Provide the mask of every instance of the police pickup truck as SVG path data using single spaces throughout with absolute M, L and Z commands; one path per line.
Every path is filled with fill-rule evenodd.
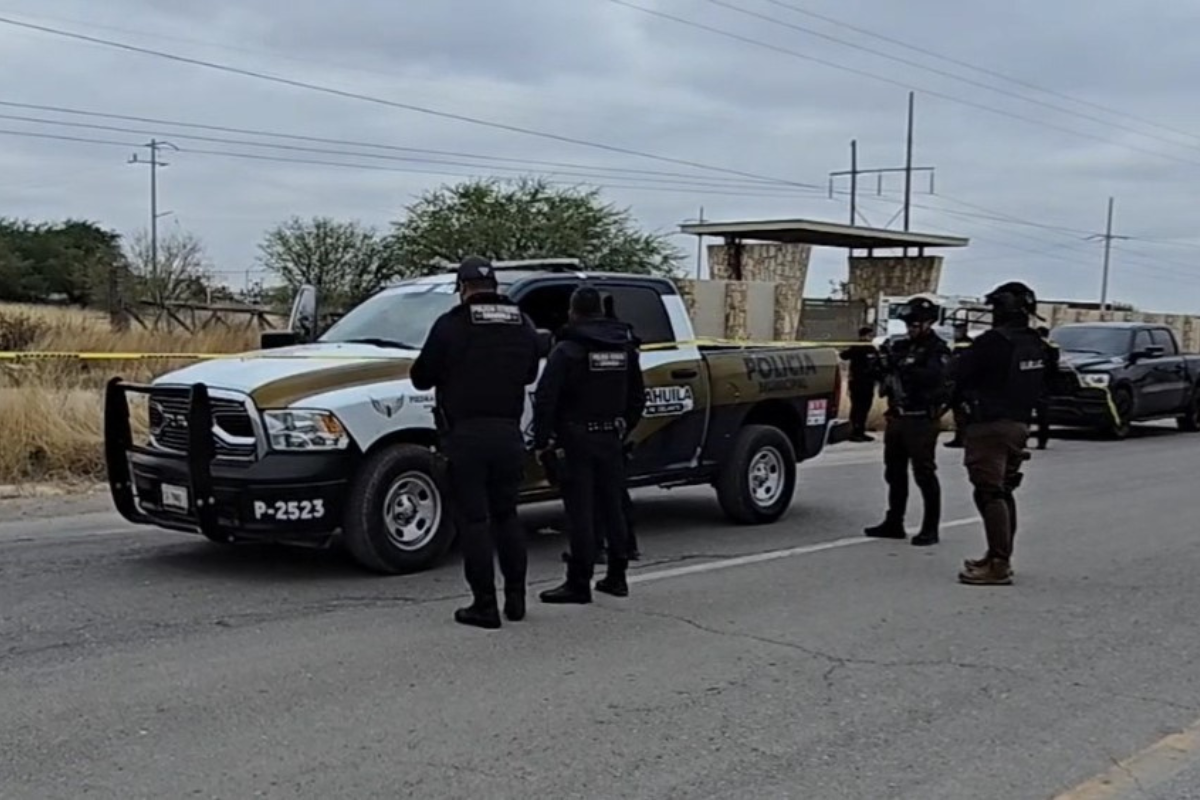
M 1050 334 L 1051 341 L 1059 348 L 1061 365 L 1049 402 L 1049 418 L 1052 425 L 1101 429 L 1115 438 L 1126 438 L 1133 422 L 1175 418 L 1182 431 L 1200 431 L 1200 355 L 1182 354 L 1174 331 L 1166 326 L 1143 323 L 1108 322 L 1071 324 L 1056 327 Z
M 132 522 L 199 534 L 219 543 L 258 541 L 324 546 L 340 537 L 364 568 L 385 573 L 415 572 L 433 565 L 453 543 L 454 522 L 436 452 L 435 395 L 413 389 L 408 372 L 435 319 L 458 302 L 452 274 L 406 280 L 373 296 L 344 315 L 321 336 L 284 331 L 265 333 L 261 351 L 203 361 L 139 385 L 114 379 L 106 389 L 105 446 L 111 492 L 119 513 Z M 713 485 L 725 515 L 741 524 L 767 523 L 780 518 L 792 503 L 798 463 L 821 452 L 837 423 L 840 382 L 838 353 L 829 347 L 697 343 L 683 300 L 671 280 L 654 277 L 580 272 L 575 263 L 497 264 L 501 288 L 535 323 L 547 351 L 551 332 L 566 323 L 569 296 L 585 280 L 612 298 L 616 315 L 630 323 L 641 340 L 646 389 L 645 418 L 634 432 L 629 474 L 632 486 Z M 554 499 L 556 491 L 531 456 L 521 497 L 527 502 Z M 293 321 L 311 332 L 316 294 L 307 286 L 293 311 Z M 527 433 L 532 411 L 527 404 L 524 421 Z

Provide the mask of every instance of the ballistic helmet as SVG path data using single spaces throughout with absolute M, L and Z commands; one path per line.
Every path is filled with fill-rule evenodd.
M 906 323 L 936 322 L 939 317 L 939 307 L 932 301 L 924 297 L 916 297 L 906 303 L 904 308 L 899 316 L 902 321 Z
M 1017 281 L 1005 283 L 997 287 L 985 297 L 985 302 L 992 307 L 993 315 L 1006 316 L 1017 315 L 1036 316 L 1037 306 L 1037 300 L 1034 291 L 1024 283 Z

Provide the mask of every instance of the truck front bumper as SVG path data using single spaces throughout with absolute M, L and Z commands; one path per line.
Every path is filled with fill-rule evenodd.
M 1048 408 L 1048 415 L 1051 425 L 1070 427 L 1101 428 L 1114 424 L 1114 414 L 1111 397 L 1105 388 L 1089 387 L 1080 389 L 1073 394 L 1051 396 Z
M 214 458 L 211 409 L 207 389 L 202 385 L 176 389 L 153 388 L 156 393 L 175 392 L 188 396 L 189 453 L 183 455 L 133 444 L 126 393 L 149 393 L 150 387 L 124 383 L 115 378 L 108 386 L 105 401 L 105 452 L 110 490 L 118 512 L 131 523 L 155 525 L 170 530 L 201 534 L 215 541 L 254 540 L 298 544 L 324 544 L 340 527 L 356 454 L 352 453 L 268 453 L 253 461 L 224 461 Z

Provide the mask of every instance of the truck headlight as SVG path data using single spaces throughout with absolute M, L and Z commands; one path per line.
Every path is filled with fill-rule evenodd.
M 324 451 L 345 449 L 350 444 L 350 438 L 343 425 L 332 412 L 317 410 L 270 410 L 262 413 L 268 440 L 272 449 L 288 451 Z
M 1095 388 L 1107 388 L 1111 380 L 1111 375 L 1107 373 L 1085 373 L 1080 376 L 1082 381 L 1085 386 Z

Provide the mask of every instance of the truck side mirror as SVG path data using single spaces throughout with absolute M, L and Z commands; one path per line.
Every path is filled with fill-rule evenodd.
M 1149 345 L 1133 354 L 1134 360 L 1153 359 L 1162 357 L 1165 353 L 1165 348 L 1160 345 Z
M 308 343 L 317 339 L 319 322 L 317 304 L 318 300 L 317 291 L 314 286 L 306 284 L 300 287 L 295 298 L 289 317 L 288 328 L 296 337 L 298 343 Z
M 537 329 L 537 345 L 539 358 L 544 358 L 548 357 L 553 346 L 553 335 L 550 331 L 542 329 Z
M 265 350 L 292 346 L 299 343 L 299 338 L 295 331 L 285 330 L 279 330 L 275 331 L 263 331 L 260 338 L 260 348 Z

